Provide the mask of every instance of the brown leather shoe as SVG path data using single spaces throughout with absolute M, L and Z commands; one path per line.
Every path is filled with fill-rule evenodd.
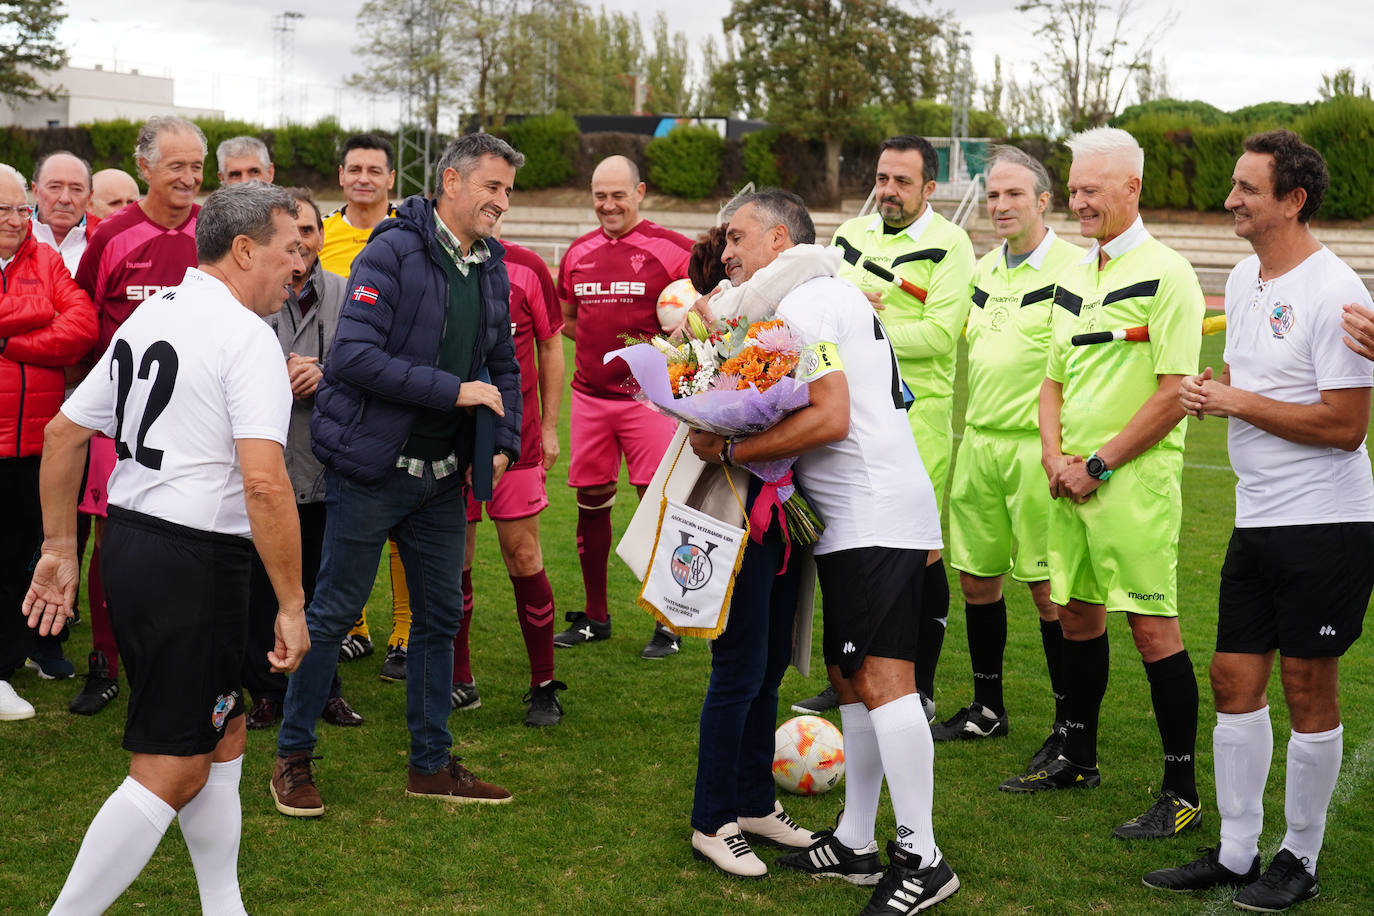
M 311 768 L 311 754 L 306 750 L 275 758 L 274 769 L 270 784 L 270 790 L 278 811 L 287 816 L 302 817 L 314 817 L 324 814 L 324 806 L 320 795 L 314 784 Z
M 267 697 L 256 697 L 252 707 L 245 717 L 246 728 L 256 730 L 265 729 L 273 725 L 282 715 L 282 707 L 280 702 Z
M 512 797 L 510 792 L 499 786 L 479 780 L 466 768 L 462 766 L 458 757 L 450 757 L 448 764 L 435 774 L 424 774 L 410 767 L 406 794 L 410 796 L 438 798 L 451 803 L 503 804 L 509 802 Z
M 365 721 L 363 717 L 352 708 L 341 695 L 328 699 L 321 716 L 323 720 L 335 726 L 348 727 L 354 727 L 362 725 Z

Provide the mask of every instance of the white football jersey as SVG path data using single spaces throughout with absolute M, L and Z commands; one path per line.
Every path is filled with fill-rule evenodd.
M 1259 258 L 1253 255 L 1239 263 L 1229 276 L 1226 291 L 1227 330 L 1224 356 L 1233 386 L 1287 403 L 1314 404 L 1321 400 L 1321 391 L 1371 387 L 1371 362 L 1350 350 L 1343 342 L 1342 305 L 1349 302 L 1371 307 L 1370 295 L 1354 272 L 1324 246 L 1292 270 L 1268 282 L 1259 282 Z M 1299 444 L 1267 432 L 1237 417 L 1228 421 L 1228 455 L 1238 478 L 1236 489 L 1236 527 L 1260 527 L 1374 521 L 1374 488 L 1369 457 L 1364 444 L 1354 451 Z
M 797 478 L 826 527 L 815 547 L 816 555 L 861 547 L 880 547 L 935 550 L 941 548 L 942 538 L 934 492 L 908 424 L 896 361 L 886 333 L 865 296 L 852 283 L 833 277 L 820 277 L 803 283 L 782 299 L 777 314 L 802 338 L 805 346 L 798 375 L 809 382 L 833 371 L 844 371 L 850 395 L 850 426 L 847 438 L 803 454 L 793 467 Z
M 235 439 L 261 439 L 286 443 L 292 398 L 285 363 L 277 339 L 265 322 L 236 299 L 220 280 L 191 267 L 180 285 L 163 291 L 143 303 L 115 334 L 110 346 L 61 409 L 71 421 L 114 438 L 118 459 L 109 482 L 109 504 L 203 531 L 250 537 L 250 531 Z

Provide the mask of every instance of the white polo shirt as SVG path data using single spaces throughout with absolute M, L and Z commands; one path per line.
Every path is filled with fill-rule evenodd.
M 1343 342 L 1342 304 L 1357 303 L 1371 308 L 1371 297 L 1355 273 L 1324 246 L 1297 267 L 1272 280 L 1260 283 L 1258 257 L 1252 254 L 1230 273 L 1226 289 L 1227 332 L 1224 356 L 1233 386 L 1287 403 L 1315 404 L 1324 390 L 1367 388 L 1374 384 L 1374 364 L 1350 350 Z M 1369 456 L 1363 443 L 1356 451 L 1299 444 L 1267 432 L 1243 420 L 1228 419 L 1228 453 L 1236 475 L 1236 527 L 1264 527 L 1364 521 L 1374 521 L 1374 487 Z
M 245 537 L 251 536 L 235 439 L 264 439 L 286 444 L 292 399 L 289 380 L 277 337 L 261 318 L 238 301 L 221 281 L 192 267 L 181 284 L 146 300 L 121 326 L 96 366 L 61 408 L 71 421 L 114 438 L 119 457 L 109 482 L 109 504 L 197 529 Z

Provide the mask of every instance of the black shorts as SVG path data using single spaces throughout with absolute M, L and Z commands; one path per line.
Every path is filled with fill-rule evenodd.
M 225 731 L 227 721 L 243 712 L 241 669 L 245 650 L 252 542 L 241 537 L 201 531 L 111 506 L 101 548 L 101 570 L 117 644 L 131 688 L 123 747 L 132 752 L 188 757 L 212 752 Z
M 1277 649 L 1281 655 L 1298 658 L 1340 657 L 1358 639 L 1374 583 L 1374 521 L 1295 526 L 1233 529 L 1221 573 L 1216 651 L 1259 655 Z
M 843 550 L 816 557 L 818 578 L 822 590 L 824 659 L 827 665 L 837 666 L 844 677 L 852 677 L 868 656 L 914 661 L 921 589 L 928 551 L 879 547 Z

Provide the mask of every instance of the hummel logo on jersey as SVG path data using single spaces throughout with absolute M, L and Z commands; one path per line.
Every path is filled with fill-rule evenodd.
M 1332 627 L 1328 625 L 1324 625 L 1319 630 L 1319 635 L 1328 637 L 1336 635 L 1336 630 Z
M 371 305 L 377 303 L 379 296 L 379 291 L 370 287 L 360 285 L 355 287 L 350 297 L 351 300 L 358 301 Z
M 842 648 L 842 652 L 845 654 L 851 654 L 856 652 L 856 646 L 851 642 L 846 641 Z
M 126 269 L 142 269 L 152 267 L 152 260 L 147 261 L 137 262 L 126 261 Z

